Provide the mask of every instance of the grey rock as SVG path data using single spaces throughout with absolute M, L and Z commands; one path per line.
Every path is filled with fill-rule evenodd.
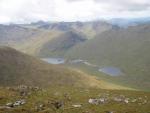
M 105 98 L 101 98 L 99 99 L 89 99 L 89 101 L 87 101 L 91 104 L 96 104 L 96 105 L 105 103 L 106 101 L 106 99 Z
M 12 107 L 10 108 L 14 107 L 13 103 L 9 102 L 11 103 L 7 103 L 6 106 L 8 107 Z
M 82 107 L 82 105 L 78 104 L 74 104 L 76 105 L 72 105 L 73 107 L 78 108 Z

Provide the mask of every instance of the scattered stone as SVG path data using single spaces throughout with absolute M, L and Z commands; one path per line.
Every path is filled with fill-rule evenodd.
M 138 100 L 136 99 L 131 100 L 132 103 L 134 103 Z
M 142 104 L 146 104 L 147 102 L 147 100 L 144 100 Z
M 113 100 L 117 102 L 122 102 L 124 100 L 122 99 L 117 97 L 116 96 Z
M 112 111 L 104 111 L 107 113 L 115 113 Z
M 25 104 L 26 103 L 25 100 L 21 100 L 17 101 L 12 105 L 16 106 L 20 106 Z
M 102 104 L 106 102 L 106 99 L 105 98 L 101 98 L 99 99 L 89 99 L 88 103 L 89 102 L 91 104 L 96 104 L 94 105 Z
M 77 105 L 72 105 L 73 107 L 78 108 L 82 107 L 83 106 L 79 104 Z
M 57 109 L 61 109 L 59 108 L 63 107 L 64 103 L 61 101 L 58 101 L 50 103 Z
M 18 86 L 18 89 L 27 90 L 29 87 L 25 85 L 22 85 Z
M 44 107 L 44 104 L 40 104 L 39 107 L 42 108 Z
M 113 100 L 117 102 L 123 102 L 127 104 L 129 103 L 129 98 L 125 98 L 125 96 L 123 95 L 118 96 L 120 97 L 114 97 Z
M 17 101 L 13 103 L 11 102 L 6 104 L 7 109 L 8 108 L 12 108 L 16 106 L 20 106 L 25 104 L 26 103 L 25 100 L 22 99 L 22 100 Z
M 125 99 L 124 101 L 127 105 L 129 103 L 129 99 Z
M 11 103 L 7 103 L 6 106 L 11 108 L 14 107 L 13 103 L 9 102 Z
M 41 104 L 35 107 L 36 111 L 40 111 L 44 110 L 45 105 L 43 104 Z

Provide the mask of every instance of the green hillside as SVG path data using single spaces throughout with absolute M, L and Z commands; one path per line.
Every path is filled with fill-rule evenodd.
M 101 76 L 101 79 L 106 80 L 111 83 L 119 84 L 124 86 L 124 85 L 128 87 L 139 88 L 143 90 L 150 90 L 149 79 L 149 46 L 150 26 L 149 24 L 130 27 L 128 28 L 120 28 L 116 26 L 112 26 L 112 25 L 105 22 L 97 21 L 92 22 L 70 22 L 50 23 L 46 23 L 42 22 L 38 23 L 23 25 L 10 25 L 6 26 L 1 24 L 0 31 L 1 35 L 0 36 L 0 45 L 6 45 L 14 48 L 25 53 L 33 56 L 44 57 L 64 57 L 68 59 L 68 60 L 73 59 L 81 59 L 86 60 L 91 63 L 97 65 L 101 67 L 107 67 L 111 66 L 120 68 L 125 75 L 125 76 L 114 77 L 106 76 L 103 74 L 94 70 L 84 67 L 78 68 L 83 70 L 90 73 L 89 74 Z M 9 33 L 13 37 L 9 38 Z
M 72 85 L 80 83 L 82 84 L 78 78 L 82 75 L 74 71 L 58 66 L 51 65 L 44 62 L 33 57 L 31 57 L 22 53 L 20 53 L 17 51 L 13 49 L 6 47 L 1 47 L 0 50 L 0 85 L 3 86 L 9 86 L 23 84 L 30 85 L 45 86 L 57 84 L 61 84 Z
M 123 84 L 130 85 L 136 88 L 139 88 L 143 90 L 145 89 L 150 90 L 150 82 L 149 84 L 150 79 L 149 75 L 150 71 L 150 52 L 149 54 L 150 46 L 150 25 L 139 25 L 141 26 L 130 27 L 126 29 L 124 28 L 117 29 L 113 29 L 109 31 L 107 31 L 101 34 L 96 36 L 96 38 L 89 40 L 86 42 L 75 47 L 69 51 L 66 55 L 67 58 L 72 59 L 81 59 L 86 60 L 101 67 L 105 67 L 112 66 L 120 68 L 125 74 L 125 76 L 113 77 L 108 77 L 110 81 L 122 81 L 119 83 Z
M 55 56 L 59 57 L 64 55 L 67 51 L 78 44 L 83 42 L 86 41 L 86 37 L 83 34 L 75 32 L 76 31 L 70 31 L 66 32 L 55 38 L 54 38 L 51 40 L 42 45 L 42 46 L 39 50 L 39 54 L 38 52 L 37 56 L 42 57 L 50 57 Z
M 61 66 L 51 65 L 38 59 L 19 52 L 14 49 L 13 49 L 6 47 L 0 47 L 0 86 L 10 86 L 23 84 L 31 86 L 45 86 L 47 87 L 53 85 L 64 85 L 74 86 L 93 87 L 97 87 L 105 89 L 125 89 L 125 87 L 123 87 L 109 83 L 102 81 L 97 80 L 95 77 L 88 76 L 88 75 L 78 70 L 67 68 L 65 68 Z

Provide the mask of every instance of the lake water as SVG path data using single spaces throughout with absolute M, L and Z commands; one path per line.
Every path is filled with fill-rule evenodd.
M 99 70 L 99 66 L 94 64 L 92 64 L 84 60 L 79 59 L 75 59 L 77 60 L 73 60 L 69 62 L 72 64 L 82 63 L 93 68 L 98 69 L 99 72 L 102 72 L 110 76 L 118 76 L 122 75 L 122 72 L 119 68 L 115 67 L 108 67 L 100 68 Z M 66 60 L 62 58 L 42 58 L 42 60 L 47 62 L 51 64 L 62 64 L 66 63 Z
M 122 71 L 118 68 L 114 67 L 106 67 L 99 69 L 99 71 L 109 75 L 112 76 L 118 76 L 122 75 Z
M 66 61 L 62 58 L 42 58 L 42 60 L 47 62 L 51 64 L 64 64 L 65 62 Z

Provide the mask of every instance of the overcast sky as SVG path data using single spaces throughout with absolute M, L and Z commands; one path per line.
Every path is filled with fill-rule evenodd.
M 40 20 L 49 21 L 86 21 L 106 18 L 104 19 L 113 18 L 127 18 L 144 17 L 149 16 L 150 10 L 150 1 L 148 0 L 0 0 L 0 23 L 8 23 L 12 22 L 17 23 L 24 23 L 36 21 Z

